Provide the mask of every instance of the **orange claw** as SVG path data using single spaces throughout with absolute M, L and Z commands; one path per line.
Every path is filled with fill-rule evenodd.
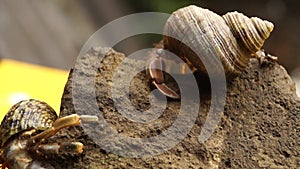
M 153 81 L 152 83 L 155 85 L 158 90 L 166 96 L 174 99 L 180 99 L 180 96 L 166 85 L 165 84 L 165 83 L 158 84 L 157 82 Z
M 167 86 L 164 82 L 165 82 L 164 77 L 162 70 L 162 60 L 160 56 L 158 51 L 155 56 L 151 56 L 151 54 L 150 53 L 150 58 L 148 63 L 148 67 L 149 73 L 152 79 L 152 84 L 162 93 L 166 96 L 175 99 L 180 99 L 180 96 L 174 91 Z

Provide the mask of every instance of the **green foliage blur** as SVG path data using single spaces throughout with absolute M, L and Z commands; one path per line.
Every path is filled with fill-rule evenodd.
M 157 12 L 171 13 L 176 10 L 180 8 L 185 6 L 195 4 L 193 5 L 198 5 L 204 7 L 206 6 L 204 2 L 199 0 L 152 0 L 148 1 L 138 0 L 128 0 L 128 4 L 129 2 L 133 8 L 140 10 L 144 12 L 146 11 Z

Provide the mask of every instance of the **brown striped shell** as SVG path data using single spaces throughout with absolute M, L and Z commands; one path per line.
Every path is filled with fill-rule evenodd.
M 57 118 L 57 115 L 55 111 L 46 103 L 38 100 L 33 99 L 27 100 L 26 100 L 19 102 L 13 106 L 12 107 L 5 116 L 3 120 L 2 121 L 0 128 L 0 137 L 1 135 L 0 143 L 0 147 L 2 147 L 10 137 L 16 134 L 30 129 L 43 130 L 44 130 L 53 126 L 52 125 Z
M 235 12 L 230 12 L 222 16 L 220 16 L 207 9 L 206 9 L 192 5 L 180 9 L 174 12 L 167 21 L 164 30 L 164 39 L 163 37 L 164 48 L 176 54 L 187 63 L 192 70 L 199 70 L 202 72 L 207 73 L 203 63 L 197 54 L 201 55 L 205 55 L 205 59 L 212 61 L 218 57 L 221 61 L 224 67 L 226 77 L 232 77 L 241 73 L 248 64 L 249 60 L 263 45 L 265 41 L 269 36 L 274 27 L 272 23 L 256 17 L 249 18 L 241 13 Z M 196 53 L 191 50 L 191 48 L 196 49 Z

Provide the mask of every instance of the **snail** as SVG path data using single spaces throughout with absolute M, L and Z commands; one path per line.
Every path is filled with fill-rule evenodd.
M 193 71 L 199 71 L 207 75 L 207 71 L 201 59 L 200 58 L 212 61 L 216 59 L 220 59 L 225 73 L 226 79 L 231 79 L 242 73 L 251 58 L 256 56 L 255 53 L 261 49 L 265 41 L 273 30 L 274 26 L 271 22 L 255 17 L 250 18 L 238 12 L 229 12 L 222 16 L 219 15 L 207 9 L 206 9 L 192 5 L 180 9 L 172 13 L 172 14 L 166 22 L 164 29 L 163 44 L 163 49 L 172 52 L 183 60 L 189 67 Z M 148 64 L 148 70 L 151 77 L 152 84 L 165 95 L 172 98 L 178 99 L 181 96 L 165 85 L 163 74 L 160 68 L 162 67 L 161 58 L 162 55 L 168 55 L 161 49 L 157 49 L 155 54 L 151 54 Z M 215 70 L 219 68 L 213 65 Z
M 10 169 L 30 169 L 39 168 L 50 169 L 55 168 L 50 164 L 45 161 L 47 160 L 40 160 L 41 158 L 51 154 L 68 153 L 79 154 L 83 152 L 83 144 L 79 142 L 46 143 L 43 142 L 54 135 L 59 131 L 64 128 L 81 124 L 83 122 L 97 121 L 97 116 L 81 115 L 74 114 L 59 118 L 54 110 L 45 102 L 33 99 L 21 101 L 13 106 L 11 108 L 5 116 L 0 127 L 0 133 L 1 137 L 0 142 L 0 163 L 3 169 L 6 167 Z

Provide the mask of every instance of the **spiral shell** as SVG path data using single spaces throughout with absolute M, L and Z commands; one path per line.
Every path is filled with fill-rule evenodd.
M 241 13 L 235 12 L 230 12 L 222 16 L 216 14 L 210 10 L 191 5 L 175 11 L 167 21 L 164 30 L 164 39 L 163 37 L 164 48 L 176 54 L 187 63 L 192 70 L 198 70 L 202 72 L 207 73 L 203 63 L 197 54 L 201 55 L 205 55 L 204 58 L 212 62 L 218 57 L 222 63 L 225 71 L 226 77 L 232 77 L 241 73 L 248 64 L 249 60 L 263 45 L 266 39 L 268 38 L 274 27 L 272 23 L 256 17 L 249 18 Z M 195 49 L 198 51 L 194 51 L 190 49 Z
M 55 120 L 58 118 L 56 113 L 47 103 L 37 100 L 32 99 L 28 100 L 25 100 L 18 103 L 13 106 L 8 112 L 5 116 L 1 124 L 0 129 L 0 134 L 1 138 L 0 141 L 0 145 L 1 147 L 5 144 L 8 139 L 14 135 L 23 131 L 30 130 L 28 129 L 44 130 L 51 127 Z

